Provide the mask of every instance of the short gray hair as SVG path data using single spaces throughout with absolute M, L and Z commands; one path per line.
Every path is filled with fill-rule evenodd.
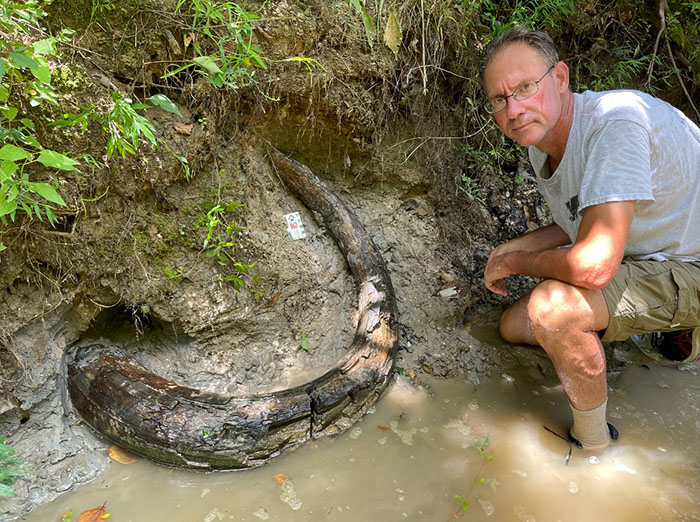
M 523 43 L 529 46 L 541 56 L 545 61 L 547 65 L 554 65 L 560 61 L 558 53 L 554 43 L 550 35 L 545 32 L 532 29 L 526 25 L 521 25 L 507 29 L 494 39 L 486 46 L 483 70 L 500 50 L 514 43 Z

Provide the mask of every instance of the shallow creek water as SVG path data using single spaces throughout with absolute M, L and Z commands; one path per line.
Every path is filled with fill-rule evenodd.
M 340 437 L 313 441 L 252 471 L 206 474 L 167 469 L 141 460 L 127 466 L 114 462 L 98 480 L 74 490 L 20 519 L 29 522 L 60 520 L 60 515 L 72 509 L 74 521 L 82 511 L 106 503 L 113 522 L 240 521 L 415 521 L 446 522 L 460 518 L 471 521 L 635 522 L 700 520 L 700 366 L 677 367 L 640 357 L 610 375 L 609 419 L 619 430 L 622 438 L 600 455 L 588 455 L 575 448 L 567 465 L 569 444 L 544 429 L 544 425 L 563 435 L 571 422 L 566 397 L 556 380 L 524 369 L 491 376 L 477 387 L 469 382 L 426 380 L 418 387 L 402 376 L 393 383 L 371 413 Z M 456 495 L 469 504 L 463 511 Z

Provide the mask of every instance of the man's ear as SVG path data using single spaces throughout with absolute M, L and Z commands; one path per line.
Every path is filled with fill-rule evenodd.
M 569 69 L 567 65 L 563 61 L 559 61 L 554 67 L 552 73 L 555 79 L 556 84 L 558 92 L 562 93 L 569 90 Z

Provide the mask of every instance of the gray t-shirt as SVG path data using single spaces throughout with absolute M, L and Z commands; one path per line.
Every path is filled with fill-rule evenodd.
M 619 90 L 615 91 L 574 93 L 573 120 L 563 158 L 555 172 L 550 175 L 546 155 L 534 147 L 529 148 L 530 161 L 537 175 L 539 189 L 549 206 L 555 222 L 566 231 L 573 243 L 577 235 L 583 209 L 589 206 L 615 201 L 638 200 L 625 251 L 625 257 L 641 260 L 645 259 L 689 261 L 700 260 L 700 129 L 680 111 L 663 101 L 642 92 Z

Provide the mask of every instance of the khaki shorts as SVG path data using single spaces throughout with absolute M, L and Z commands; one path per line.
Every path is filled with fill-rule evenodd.
M 610 322 L 602 337 L 602 341 L 616 341 L 626 339 L 632 335 L 650 332 L 662 332 L 700 327 L 700 262 L 685 263 L 670 261 L 630 261 L 623 261 L 617 276 L 602 290 L 610 316 Z M 693 352 L 700 348 L 700 336 L 695 331 Z

